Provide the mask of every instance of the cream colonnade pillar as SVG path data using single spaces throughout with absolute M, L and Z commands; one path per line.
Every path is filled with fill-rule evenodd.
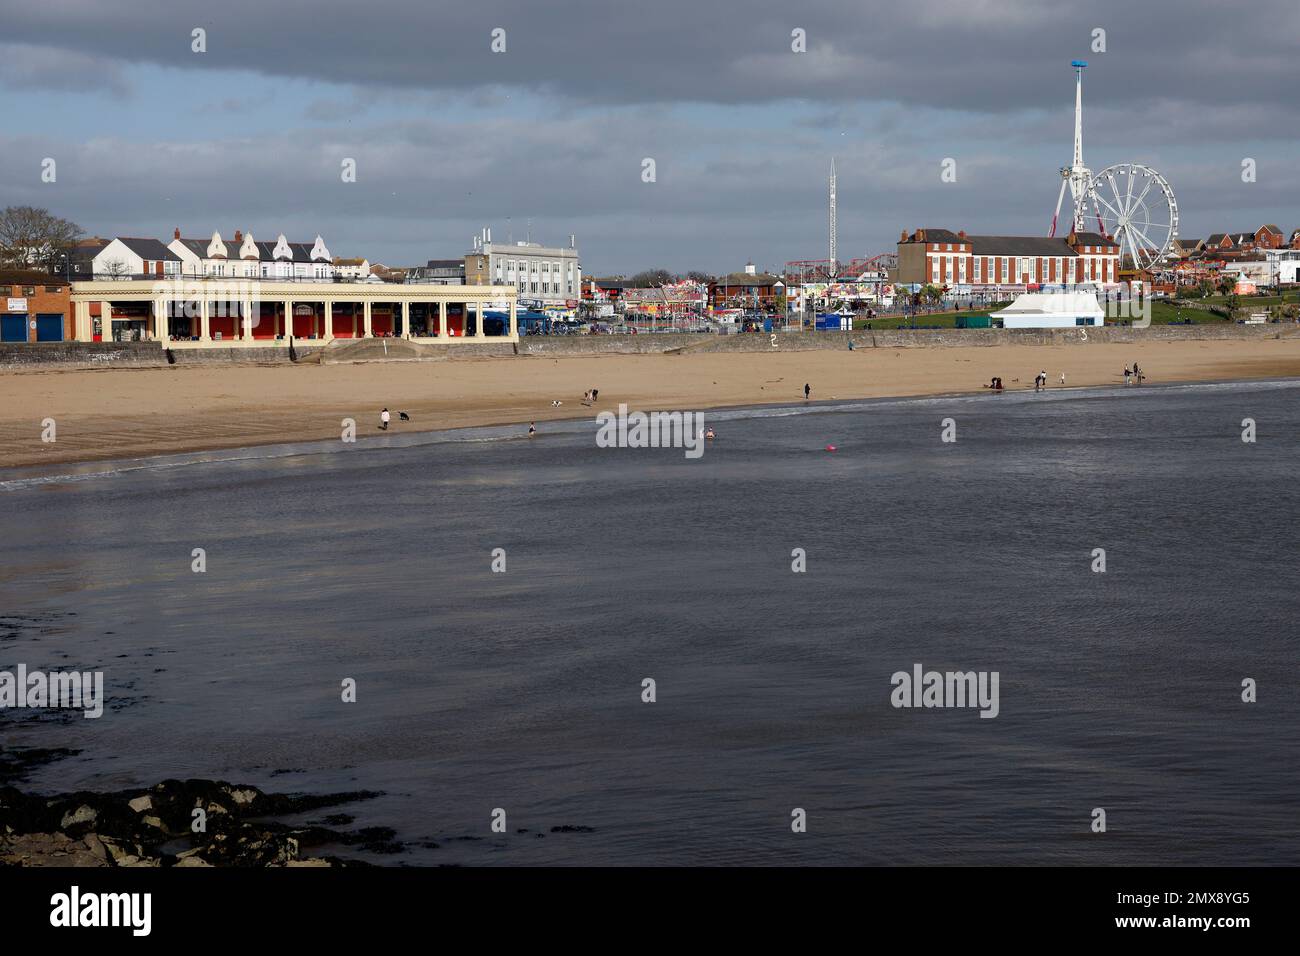
M 104 342 L 112 341 L 112 311 L 110 302 L 101 300 L 100 304 L 101 318 L 101 340 Z
M 363 316 L 364 326 L 364 337 L 369 338 L 373 337 L 372 316 L 372 302 L 367 298 L 364 303 L 364 312 Z
M 441 340 L 446 340 L 450 338 L 447 320 L 447 302 L 441 299 L 438 304 L 439 306 L 439 324 L 437 338 Z
M 211 341 L 210 328 L 210 305 L 206 290 L 201 289 L 200 293 L 201 297 L 200 302 L 200 340 L 205 343 Z
M 333 309 L 334 301 L 331 299 L 326 299 L 324 303 L 324 322 L 323 337 L 324 341 L 328 342 L 333 340 Z
M 284 337 L 286 344 L 292 338 L 294 329 L 294 314 L 295 304 L 292 299 L 287 299 L 284 303 Z
M 512 339 L 517 339 L 518 335 L 517 310 L 516 309 L 517 301 L 514 297 L 509 300 L 509 333 Z
M 480 301 L 474 303 L 475 321 L 475 330 L 474 339 L 485 339 L 484 318 L 484 302 Z M 469 306 L 467 302 L 467 313 Z
M 155 298 L 152 302 L 154 325 L 154 335 L 165 347 L 170 337 L 170 333 L 168 317 L 168 300 L 161 298 Z
M 75 305 L 75 315 L 74 338 L 83 342 L 89 342 L 93 340 L 93 330 L 89 302 L 77 301 Z
M 251 341 L 253 337 L 253 320 L 252 313 L 253 303 L 251 299 L 245 298 L 241 303 L 241 340 L 246 341 Z
M 408 340 L 411 338 L 410 319 L 410 300 L 405 298 L 401 300 L 402 322 L 402 333 L 401 337 Z

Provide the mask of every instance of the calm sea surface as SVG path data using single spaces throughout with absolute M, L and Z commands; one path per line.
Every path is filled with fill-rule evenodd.
M 392 826 L 409 849 L 381 863 L 550 864 L 1296 863 L 1300 858 L 1300 546 L 1300 383 L 1265 383 L 967 397 L 708 414 L 719 436 L 697 462 L 672 449 L 597 449 L 593 421 L 546 425 L 532 442 L 511 427 L 66 468 L 59 478 L 0 472 L 0 669 L 103 669 L 111 707 L 100 720 L 0 711 L 2 745 L 79 748 L 81 755 L 40 767 L 23 786 L 42 791 L 143 787 L 169 777 L 216 777 L 290 793 L 370 788 L 386 795 L 346 807 L 360 826 Z M 982 720 L 975 709 L 893 709 L 890 676 L 913 667 L 1000 672 L 1000 716 Z M 1106 808 L 1108 833 L 1089 833 L 1092 808 Z M 488 830 L 495 807 L 508 811 L 508 835 Z M 808 811 L 808 833 L 790 832 L 794 807 Z M 340 702 L 342 679 L 358 681 L 357 703 Z M 1241 703 L 1245 677 L 1258 681 L 1258 704 Z M 939 441 L 943 418 L 956 419 L 957 443 Z M 490 572 L 492 549 L 506 549 L 507 573 Z M 792 549 L 806 549 L 807 573 L 791 573 Z M 207 573 L 191 572 L 192 549 L 206 549 Z M 1107 573 L 1091 572 L 1093 548 L 1105 548 Z M 1258 442 L 1240 440 L 1245 417 L 1257 421 Z M 642 703 L 642 679 L 654 678 L 658 701 Z

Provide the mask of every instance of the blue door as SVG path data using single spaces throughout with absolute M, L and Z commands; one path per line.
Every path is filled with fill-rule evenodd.
M 27 332 L 27 314 L 7 314 L 0 316 L 0 342 L 24 342 L 28 341 Z
M 38 314 L 36 319 L 37 325 L 36 334 L 36 342 L 56 342 L 63 341 L 63 332 L 64 316 L 60 314 Z

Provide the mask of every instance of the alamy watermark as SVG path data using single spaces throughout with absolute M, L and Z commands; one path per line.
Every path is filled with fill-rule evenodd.
M 173 319 L 193 319 L 202 317 L 202 301 L 207 300 L 210 318 L 250 318 L 255 329 L 261 322 L 262 283 L 255 279 L 209 279 L 184 277 L 154 281 L 151 286 L 151 295 L 167 302 L 167 317 Z
M 28 671 L 26 664 L 18 664 L 16 672 L 0 671 L 0 708 L 55 708 L 84 710 L 83 716 L 88 719 L 99 718 L 103 712 L 103 673 L 99 671 L 91 672 L 67 671 Z
M 597 446 L 603 448 L 683 448 L 687 459 L 697 459 L 702 456 L 705 444 L 704 417 L 700 412 L 629 412 L 626 403 L 620 403 L 617 413 L 605 411 L 598 413 L 596 420 L 599 427 L 596 437 Z
M 51 910 L 49 921 L 51 926 L 57 928 L 129 928 L 136 937 L 150 936 L 151 929 L 152 895 L 147 892 L 98 893 L 81 891 L 78 885 L 73 885 L 67 893 L 56 893 L 50 898 Z
M 996 671 L 955 672 L 923 671 L 922 663 L 914 663 L 912 672 L 898 671 L 891 676 L 891 683 L 894 687 L 890 697 L 893 708 L 980 708 L 980 718 L 996 718 L 1000 712 L 999 693 L 1000 674 Z

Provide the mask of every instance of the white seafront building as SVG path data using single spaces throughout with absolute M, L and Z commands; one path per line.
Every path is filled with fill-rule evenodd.
M 1094 293 L 1083 291 L 1065 291 L 1061 292 L 1022 293 L 1008 308 L 991 313 L 992 318 L 1001 320 L 1004 328 L 1013 329 L 1071 328 L 1078 326 L 1104 326 L 1104 311 Z
M 575 238 L 571 235 L 569 247 L 548 247 L 532 242 L 493 244 L 489 228 L 474 239 L 474 249 L 465 255 L 464 283 L 471 285 L 514 286 L 520 300 L 543 306 L 574 308 L 581 297 L 582 271 Z

